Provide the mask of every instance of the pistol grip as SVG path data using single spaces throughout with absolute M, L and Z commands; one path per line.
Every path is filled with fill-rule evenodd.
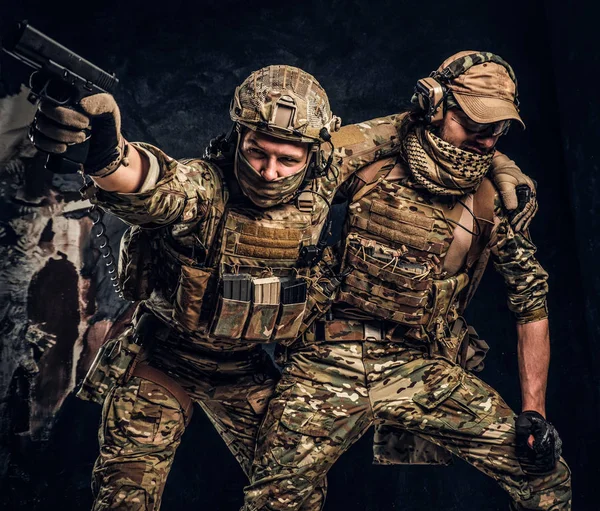
M 83 169 L 83 163 L 86 161 L 89 149 L 89 139 L 88 139 L 81 143 L 68 146 L 66 152 L 60 154 L 49 154 L 45 166 L 46 169 L 54 173 L 61 174 L 73 174 Z

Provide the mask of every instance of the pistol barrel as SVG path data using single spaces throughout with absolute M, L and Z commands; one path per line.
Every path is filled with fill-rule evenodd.
M 19 24 L 16 30 L 8 35 L 2 42 L 3 49 L 8 53 L 36 70 L 48 71 L 55 74 L 61 73 L 56 77 L 71 82 L 74 76 L 90 87 L 111 93 L 118 83 L 118 79 L 78 55 L 33 27 L 25 21 Z

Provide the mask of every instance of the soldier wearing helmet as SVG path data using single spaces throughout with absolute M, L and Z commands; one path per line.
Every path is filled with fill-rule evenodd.
M 294 66 L 269 66 L 251 74 L 236 90 L 229 111 L 234 124 L 229 135 L 212 140 L 203 159 L 173 160 L 156 147 L 141 143 L 129 143 L 120 135 L 120 112 L 112 96 L 101 94 L 82 99 L 79 112 L 42 102 L 32 129 L 32 140 L 39 149 L 57 155 L 90 136 L 89 153 L 82 170 L 94 180 L 91 201 L 133 225 L 123 238 L 119 264 L 119 280 L 126 298 L 141 302 L 129 329 L 102 347 L 81 387 L 78 396 L 104 404 L 100 437 L 101 451 L 94 469 L 95 509 L 124 506 L 158 510 L 164 485 L 194 400 L 201 406 L 247 474 L 250 470 L 256 434 L 279 374 L 258 344 L 275 342 L 284 347 L 306 332 L 312 332 L 314 322 L 325 315 L 340 284 L 331 255 L 325 248 L 332 199 L 340 185 L 356 171 L 399 151 L 393 120 L 383 118 L 340 129 L 340 120 L 331 113 L 327 96 L 314 77 Z M 324 485 L 318 482 L 318 489 L 301 505 L 304 510 L 320 509 L 324 499 Z
M 103 403 L 99 456 L 93 469 L 94 508 L 159 509 L 164 485 L 183 432 L 191 414 L 193 401 L 198 401 L 245 471 L 249 473 L 256 433 L 279 373 L 259 344 L 292 341 L 326 311 L 335 289 L 327 268 L 327 254 L 323 254 L 329 219 L 329 203 L 343 177 L 321 158 L 321 147 L 339 127 L 341 121 L 332 114 L 326 93 L 312 75 L 291 66 L 270 66 L 253 73 L 236 89 L 230 111 L 234 126 L 230 135 L 213 141 L 203 159 L 174 160 L 152 145 L 127 142 L 120 133 L 120 111 L 111 95 L 103 94 L 83 98 L 78 111 L 42 102 L 32 128 L 32 138 L 37 148 L 57 155 L 90 136 L 89 153 L 82 170 L 94 180 L 92 201 L 132 225 L 122 240 L 118 274 L 125 298 L 141 302 L 128 329 L 102 346 L 80 389 L 79 397 Z M 319 491 L 302 509 L 319 510 L 325 497 Z
M 448 463 L 453 453 L 495 479 L 512 499 L 512 509 L 571 510 L 570 472 L 561 455 L 561 441 L 554 426 L 545 418 L 545 394 L 549 357 L 547 274 L 536 259 L 527 226 L 536 209 L 526 179 L 516 186 L 516 165 L 494 148 L 512 121 L 524 126 L 519 113 L 515 75 L 509 64 L 492 53 L 468 51 L 451 56 L 429 77 L 418 81 L 412 111 L 380 119 L 382 140 L 392 139 L 399 149 L 358 170 L 341 189 L 350 203 L 340 258 L 343 280 L 329 317 L 318 320 L 302 341 L 288 346 L 286 366 L 259 433 L 250 486 L 246 488 L 244 510 L 296 511 L 338 458 L 373 424 L 377 424 L 374 451 L 377 463 Z M 472 374 L 481 368 L 487 346 L 461 317 L 477 286 L 490 256 L 506 284 L 509 307 L 516 319 L 523 412 L 515 414 L 496 391 Z M 352 145 L 347 141 L 346 151 L 352 155 Z

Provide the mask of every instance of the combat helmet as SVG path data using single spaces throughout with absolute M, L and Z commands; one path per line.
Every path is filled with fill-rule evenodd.
M 311 143 L 318 143 L 328 140 L 331 132 L 338 131 L 342 121 L 332 113 L 327 95 L 317 80 L 310 74 L 298 68 L 285 65 L 271 65 L 253 72 L 235 91 L 230 108 L 231 119 L 236 123 L 250 129 L 287 140 Z

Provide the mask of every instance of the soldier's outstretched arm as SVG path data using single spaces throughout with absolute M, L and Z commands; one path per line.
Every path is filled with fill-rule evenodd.
M 58 155 L 64 154 L 69 145 L 80 143 L 89 138 L 89 152 L 82 170 L 95 181 L 98 187 L 108 191 L 130 193 L 138 191 L 146 179 L 150 165 L 147 158 L 140 153 L 136 148 L 125 141 L 121 134 L 121 119 L 119 109 L 112 95 L 104 92 L 83 98 L 76 109 L 58 105 L 48 100 L 41 100 L 32 126 L 31 135 L 32 141 L 37 148 L 47 153 Z
M 121 125 L 119 108 L 111 95 L 103 93 L 83 98 L 76 109 L 57 106 L 49 102 L 42 101 L 32 126 L 31 137 L 37 148 L 45 152 L 58 155 L 64 153 L 68 145 L 80 143 L 88 136 L 90 144 L 88 155 L 83 165 L 83 172 L 93 179 L 97 187 L 91 201 L 131 224 L 152 228 L 184 221 L 190 228 L 192 223 L 203 222 L 210 210 L 202 204 L 212 203 L 214 207 L 222 210 L 224 198 L 220 180 L 215 169 L 209 164 L 200 160 L 188 160 L 184 163 L 173 160 L 156 147 L 141 143 L 130 144 L 124 140 L 120 132 Z

